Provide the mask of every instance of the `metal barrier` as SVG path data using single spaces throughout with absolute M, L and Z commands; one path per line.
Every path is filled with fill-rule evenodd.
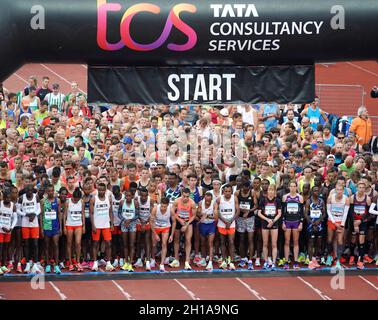
M 363 86 L 359 85 L 352 85 L 330 84 L 316 84 L 316 94 L 320 99 L 320 107 L 327 112 L 340 116 L 343 116 L 347 114 L 356 114 L 358 107 L 365 104 L 364 103 L 366 93 Z

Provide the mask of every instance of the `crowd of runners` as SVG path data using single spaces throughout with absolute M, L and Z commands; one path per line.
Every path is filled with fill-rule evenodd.
M 0 274 L 11 272 L 28 273 L 97 270 L 113 271 L 117 269 L 132 272 L 136 268 L 160 271 L 197 268 L 209 270 L 216 268 L 233 270 L 241 268 L 287 269 L 305 267 L 316 269 L 323 265 L 338 268 L 348 265 L 363 269 L 366 264 L 378 263 L 377 158 L 370 153 L 367 144 L 372 136 L 371 125 L 366 108 L 359 108 L 348 132 L 339 131 L 333 136 L 326 112 L 321 111 L 319 98 L 307 105 L 292 104 L 163 106 L 111 105 L 107 108 L 88 106 L 86 97 L 73 82 L 71 92 L 61 94 L 59 84 L 49 84 L 49 78 L 30 77 L 30 84 L 19 93 L 6 92 L 0 87 L 1 110 L 0 115 Z

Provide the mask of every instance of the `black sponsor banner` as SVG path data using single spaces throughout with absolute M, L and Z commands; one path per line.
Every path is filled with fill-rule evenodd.
M 275 102 L 280 103 L 306 103 L 314 100 L 315 88 L 314 65 L 304 66 L 219 67 L 88 67 L 88 98 L 91 103 L 101 102 L 121 104 L 133 103 L 138 104 L 173 104 L 234 103 L 238 104 L 245 103 Z
M 342 0 L 338 1 L 324 0 L 256 0 L 252 1 L 230 0 L 152 0 L 147 2 L 138 0 L 0 0 L 0 81 L 25 62 L 43 62 L 86 63 L 92 65 L 132 66 L 221 65 L 296 65 L 330 61 L 376 59 L 378 55 L 378 22 L 378 0 Z

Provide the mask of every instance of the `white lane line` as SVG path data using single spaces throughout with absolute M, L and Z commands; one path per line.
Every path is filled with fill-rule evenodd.
M 132 296 L 121 287 L 116 281 L 112 280 L 113 284 L 118 288 L 128 301 L 129 300 L 135 300 Z
M 29 84 L 29 82 L 25 79 L 16 73 L 13 73 L 13 75 L 17 77 L 19 79 L 27 84 Z
M 87 66 L 82 64 L 81 66 L 86 69 L 88 69 Z
M 371 282 L 362 276 L 360 274 L 359 277 L 360 278 L 371 286 L 377 291 L 378 291 L 378 287 L 376 286 Z
M 6 300 L 6 297 L 5 299 L 4 294 L 0 293 L 0 300 Z
M 371 71 L 356 64 L 349 62 L 346 63 L 352 66 L 365 72 L 375 76 L 378 77 L 378 74 Z
M 324 300 L 332 300 L 331 298 L 324 294 L 318 289 L 308 282 L 306 281 L 302 278 L 298 276 L 297 278 L 300 280 L 313 290 Z
M 266 298 L 260 295 L 257 291 L 253 289 L 245 282 L 239 278 L 236 278 L 237 282 L 238 281 L 250 292 L 259 300 L 267 300 Z
M 43 64 L 39 64 L 47 70 L 55 75 L 67 83 L 71 85 L 71 82 L 67 79 L 57 73 L 50 68 Z M 79 88 L 79 92 L 80 91 L 85 94 L 87 94 L 87 93 Z
M 54 282 L 49 281 L 49 283 L 54 289 L 58 294 L 60 296 L 61 300 L 68 300 L 67 296 L 64 295 L 57 286 L 52 283 Z
M 200 300 L 200 298 L 199 298 L 191 291 L 184 285 L 179 281 L 176 279 L 172 279 L 181 286 L 192 299 L 193 300 Z

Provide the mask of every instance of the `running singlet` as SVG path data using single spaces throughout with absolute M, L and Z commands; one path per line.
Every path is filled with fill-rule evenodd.
M 155 226 L 157 228 L 167 228 L 171 226 L 170 219 L 170 204 L 167 208 L 166 212 L 163 214 L 161 211 L 161 205 L 159 204 L 156 211 Z
M 318 199 L 317 203 L 314 202 L 312 198 L 311 197 L 309 212 L 309 216 L 311 221 L 314 222 L 320 219 L 322 215 L 322 212 L 324 208 L 324 203 L 323 199 L 319 198 Z
M 66 226 L 71 226 L 73 227 L 78 226 L 82 226 L 82 200 L 80 200 L 76 203 L 73 203 L 72 199 L 68 199 L 67 215 Z
M 209 207 L 207 208 L 206 209 L 205 201 L 202 201 L 201 206 L 202 211 L 202 215 L 205 215 L 206 217 L 204 221 L 202 222 L 205 224 L 209 224 L 214 223 L 214 208 L 215 200 L 212 200 L 212 201 Z
M 151 200 L 149 196 L 146 202 L 147 203 L 142 204 L 140 197 L 138 197 L 139 211 L 139 217 L 138 221 L 143 221 L 145 224 L 149 220 L 151 211 Z
M 308 107 L 307 117 L 310 119 L 310 127 L 314 130 L 316 131 L 317 125 L 318 125 L 320 121 L 320 117 L 321 115 L 319 107 L 315 107 L 317 108 L 314 110 L 310 107 Z
M 21 209 L 24 214 L 36 214 L 37 208 L 37 201 L 36 194 L 33 194 L 33 196 L 32 200 L 28 200 L 26 196 L 26 194 L 22 195 L 22 200 Z M 29 222 L 29 217 L 25 216 L 23 216 L 22 221 L 22 227 L 30 227 L 28 228 L 35 227 L 39 227 L 39 224 L 37 216 L 36 216 L 32 222 Z
M 95 196 L 94 209 L 94 216 L 93 214 L 94 223 L 95 227 L 101 229 L 110 228 L 110 223 L 109 214 L 110 208 L 109 199 L 105 194 L 105 198 L 104 200 L 100 200 L 98 196 L 98 195 Z
M 176 216 L 185 221 L 189 221 L 192 216 L 192 205 L 191 201 L 187 201 L 189 202 L 185 205 L 183 203 L 181 198 L 179 199 L 178 200 Z
M 278 202 L 278 198 L 275 198 L 271 200 L 267 197 L 262 197 L 259 204 L 259 207 L 262 208 L 262 214 L 269 219 L 273 220 L 274 218 L 278 213 L 278 209 L 280 208 Z
M 337 203 L 336 202 L 336 194 L 334 193 L 331 198 L 331 212 L 334 218 L 335 222 L 342 222 L 344 213 L 345 204 L 347 197 L 348 196 L 343 195 L 341 202 Z
M 364 200 L 360 201 L 357 200 L 357 195 L 355 194 L 353 198 L 353 203 L 354 207 L 353 214 L 354 220 L 362 220 L 362 216 L 366 214 L 367 212 L 367 195 L 365 195 Z
M 60 226 L 59 221 L 58 202 L 57 198 L 53 198 L 55 199 L 51 202 L 47 199 L 45 199 L 44 204 L 43 226 L 43 230 L 49 231 L 58 230 L 59 230 Z
M 249 193 L 246 197 L 242 195 L 242 194 L 241 190 L 238 196 L 240 210 L 249 210 L 253 209 L 254 205 L 252 194 L 252 193 L 250 190 Z M 248 215 L 248 219 L 249 218 L 255 215 L 254 214 L 251 210 Z
M 286 221 L 300 221 L 302 217 L 302 213 L 303 207 L 301 203 L 300 202 L 300 198 L 298 194 L 292 198 L 289 193 L 286 197 L 285 210 L 284 209 L 283 220 Z
M 197 206 L 198 204 L 201 200 L 201 198 L 198 187 L 196 187 L 195 191 L 190 193 L 190 198 L 194 201 Z
M 124 196 L 122 194 L 122 196 L 119 200 L 115 199 L 114 195 L 112 195 L 112 201 L 113 219 L 113 225 L 116 226 L 120 226 L 121 222 L 121 218 L 120 220 L 118 213 L 119 211 L 119 207 L 121 200 L 124 200 Z
M 226 200 L 223 195 L 222 195 L 220 199 L 219 210 L 220 216 L 229 221 L 231 221 L 235 215 L 236 213 L 235 206 L 235 202 L 234 195 L 232 195 L 230 199 Z M 224 222 L 220 219 L 218 219 L 218 227 L 220 227 L 225 228 L 226 226 Z M 235 219 L 230 226 L 230 228 L 235 228 Z
M 10 230 L 15 223 L 14 219 L 17 220 L 17 213 L 14 212 L 14 205 L 11 201 L 9 208 L 4 206 L 4 204 L 2 200 L 0 203 L 0 233 L 5 233 L 2 229 L 3 227 Z
M 181 196 L 180 188 L 177 186 L 175 190 L 173 190 L 170 188 L 168 188 L 165 192 L 165 197 L 169 199 L 170 201 L 170 203 L 172 203 Z
M 211 184 L 206 184 L 204 180 L 203 179 L 202 177 L 201 182 L 201 186 L 203 190 L 204 193 L 213 189 L 212 184 L 212 182 L 209 183 Z
M 126 201 L 123 202 L 123 204 L 121 212 L 121 217 L 120 215 L 121 220 L 130 220 L 134 219 L 136 215 L 136 211 L 134 201 L 133 199 L 132 202 L 130 205 L 126 203 Z
M 24 111 L 22 107 L 20 108 L 19 119 L 19 124 L 21 124 L 21 116 L 25 114 L 26 115 L 30 118 L 33 114 L 31 109 L 29 106 L 26 112 Z

